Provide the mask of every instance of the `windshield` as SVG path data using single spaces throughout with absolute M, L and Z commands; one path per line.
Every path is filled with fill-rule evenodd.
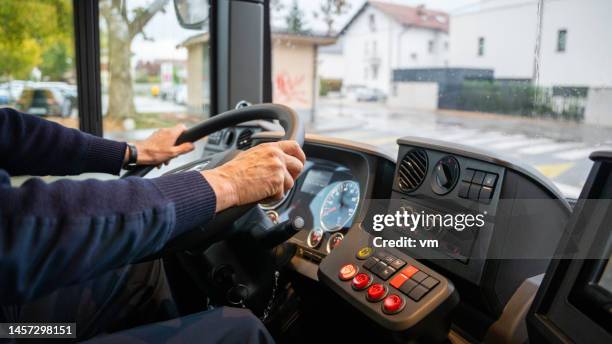
M 397 152 L 396 138 L 404 136 L 421 136 L 476 147 L 514 158 L 535 168 L 554 182 L 565 195 L 577 198 L 591 166 L 588 156 L 592 151 L 612 148 L 612 51 L 612 39 L 607 14 L 612 13 L 612 2 L 605 0 L 490 0 L 373 1 L 351 0 L 306 1 L 277 0 L 271 5 L 274 101 L 295 107 L 308 123 L 310 132 L 372 144 L 394 156 Z
M 420 136 L 481 148 L 522 162 L 544 173 L 567 197 L 577 197 L 592 165 L 587 156 L 595 150 L 612 149 L 612 41 L 608 16 L 612 11 L 612 0 L 593 0 L 270 0 L 273 101 L 295 108 L 307 124 L 308 132 L 374 145 L 394 157 L 397 152 L 397 137 Z M 192 125 L 208 117 L 210 107 L 210 86 L 208 22 L 197 31 L 180 27 L 171 0 L 99 0 L 100 73 L 104 136 L 127 141 L 145 137 L 157 128 L 182 123 Z M 0 15 L 7 24 L 0 32 L 0 106 L 9 106 L 74 127 L 79 127 L 73 26 L 71 0 L 28 2 L 5 0 Z M 47 14 L 49 21 L 36 19 Z

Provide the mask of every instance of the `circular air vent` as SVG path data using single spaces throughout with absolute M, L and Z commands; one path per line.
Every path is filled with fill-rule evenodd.
M 237 141 L 237 148 L 240 149 L 246 149 L 251 148 L 252 144 L 252 139 L 253 131 L 250 129 L 244 129 L 239 135 Z
M 406 154 L 399 164 L 398 173 L 398 187 L 405 192 L 411 192 L 417 189 L 423 182 L 427 174 L 428 168 L 428 160 L 427 153 L 422 149 L 413 149 Z

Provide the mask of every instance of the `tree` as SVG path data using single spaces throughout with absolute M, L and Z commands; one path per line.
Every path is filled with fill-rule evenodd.
M 334 32 L 334 25 L 336 18 L 346 13 L 350 8 L 350 3 L 346 0 L 323 0 L 321 4 L 319 9 L 322 19 L 325 24 L 327 28 L 327 35 L 332 35 Z M 314 12 L 315 18 L 318 18 L 319 14 L 320 13 Z
M 41 65 L 46 57 L 50 57 L 54 51 L 57 52 L 57 44 L 64 44 L 63 55 L 72 56 L 73 52 L 72 9 L 70 0 L 4 0 L 0 6 L 0 64 L 0 79 L 28 79 L 33 68 Z M 46 72 L 50 72 L 55 76 L 61 78 L 72 65 L 72 59 L 67 59 L 65 64 L 61 66 L 63 72 L 47 68 Z
M 108 52 L 108 63 L 110 78 L 108 89 L 109 96 L 107 113 L 109 117 L 120 119 L 130 117 L 136 114 L 132 84 L 131 61 L 131 45 L 134 38 L 140 33 L 144 35 L 143 30 L 146 25 L 159 11 L 163 11 L 169 0 L 155 0 L 146 7 L 140 7 L 132 10 L 133 18 L 129 18 L 127 9 L 126 0 L 105 0 L 100 2 L 100 11 L 106 23 Z
M 71 69 L 73 59 L 68 45 L 64 41 L 58 40 L 50 45 L 42 54 L 42 60 L 39 66 L 39 68 L 43 76 L 51 80 L 62 80 Z
M 270 7 L 273 11 L 278 12 L 282 11 L 285 7 L 282 1 L 283 0 L 271 0 L 270 3 Z
M 304 13 L 299 6 L 297 0 L 293 0 L 293 2 L 285 19 L 288 31 L 292 33 L 300 33 L 307 32 L 306 24 L 304 18 Z

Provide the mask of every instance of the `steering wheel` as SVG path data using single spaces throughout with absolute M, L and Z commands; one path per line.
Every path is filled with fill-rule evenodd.
M 212 117 L 185 131 L 176 141 L 176 145 L 188 142 L 195 142 L 217 131 L 249 121 L 258 120 L 278 120 L 285 132 L 281 140 L 294 140 L 302 147 L 305 134 L 304 126 L 296 112 L 287 106 L 276 104 L 259 104 L 228 111 Z M 206 225 L 206 229 L 201 228 L 187 232 L 175 238 L 166 245 L 165 251 L 195 247 L 207 242 L 213 242 L 223 239 L 228 233 L 222 230 L 253 208 L 257 204 L 249 204 L 241 206 L 230 208 L 217 214 L 213 220 Z M 222 165 L 236 156 L 240 150 L 232 149 L 209 156 L 198 160 L 199 170 L 210 170 Z M 125 178 L 134 176 L 143 177 L 152 170 L 155 166 L 140 166 L 124 174 L 121 178 Z M 193 161 L 174 169 L 166 174 L 178 173 L 194 167 Z

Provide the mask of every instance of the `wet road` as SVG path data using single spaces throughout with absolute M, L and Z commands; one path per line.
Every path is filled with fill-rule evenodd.
M 437 112 L 389 108 L 382 104 L 372 103 L 354 103 L 329 100 L 321 100 L 317 106 L 316 123 L 311 130 L 321 134 L 353 140 L 378 146 L 393 156 L 397 155 L 397 138 L 405 136 L 417 136 L 437 139 L 476 147 L 533 166 L 554 182 L 565 195 L 572 197 L 577 197 L 591 167 L 591 163 L 588 157 L 591 152 L 598 150 L 612 150 L 612 128 L 604 128 L 547 119 L 533 119 L 511 116 L 445 111 Z

